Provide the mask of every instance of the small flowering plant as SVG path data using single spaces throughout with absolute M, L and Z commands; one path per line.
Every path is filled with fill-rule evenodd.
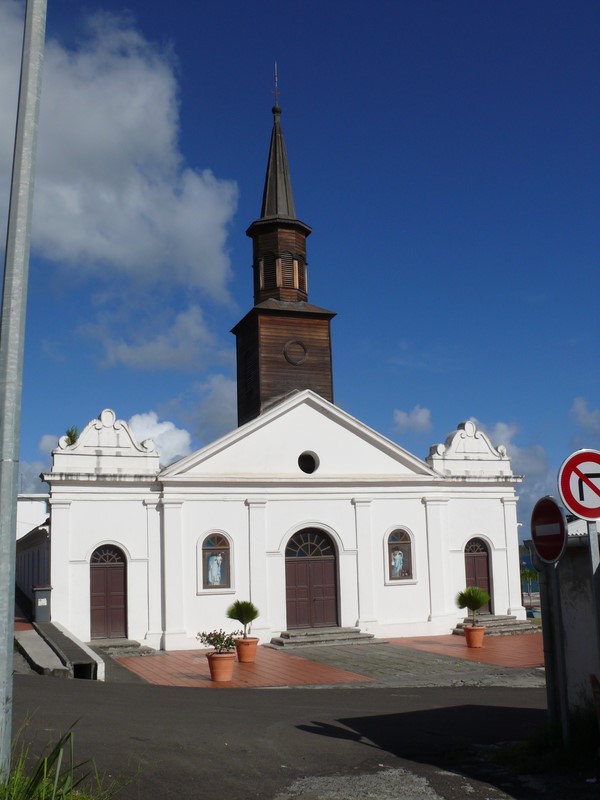
M 196 637 L 201 643 L 213 648 L 216 653 L 226 653 L 235 649 L 235 639 L 241 635 L 243 631 L 236 631 L 228 633 L 221 629 L 217 630 L 198 633 Z

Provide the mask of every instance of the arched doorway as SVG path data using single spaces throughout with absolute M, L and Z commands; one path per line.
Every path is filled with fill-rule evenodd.
M 486 543 L 481 539 L 477 538 L 473 538 L 465 545 L 465 564 L 466 586 L 477 586 L 487 592 L 491 597 L 491 588 L 489 558 L 489 552 Z M 491 613 L 491 602 L 482 607 L 480 611 L 484 613 Z
M 91 639 L 116 638 L 127 638 L 126 618 L 127 612 L 126 577 L 126 559 L 122 550 L 114 545 L 103 545 L 95 550 L 90 561 L 90 601 Z
M 306 528 L 296 533 L 289 541 L 285 551 L 286 565 L 286 594 L 287 624 L 288 628 L 322 627 L 338 625 L 337 577 L 337 563 L 335 547 L 331 539 L 321 530 L 314 528 Z

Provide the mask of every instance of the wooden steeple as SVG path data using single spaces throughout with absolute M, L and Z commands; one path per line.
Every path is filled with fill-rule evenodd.
M 277 101 L 272 110 L 274 118 L 260 218 L 252 223 L 246 232 L 253 242 L 253 260 L 254 306 L 232 331 L 237 338 L 237 369 L 238 425 L 247 422 L 294 390 L 311 389 L 333 403 L 330 322 L 335 313 L 308 303 L 306 240 L 312 229 L 296 217 L 286 150 L 280 123 L 281 111 Z

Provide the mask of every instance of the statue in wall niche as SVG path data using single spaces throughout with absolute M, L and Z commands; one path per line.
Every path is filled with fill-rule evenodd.
M 401 577 L 402 573 L 404 556 L 400 549 L 395 549 L 392 554 L 391 573 L 391 577 L 394 578 Z
M 208 559 L 208 585 L 220 585 L 222 581 L 221 574 L 221 567 L 223 559 L 223 554 L 221 553 L 210 555 Z

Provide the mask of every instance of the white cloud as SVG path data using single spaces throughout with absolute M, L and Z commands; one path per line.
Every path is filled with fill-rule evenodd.
M 519 433 L 519 426 L 515 423 L 507 423 L 500 421 L 491 425 L 487 425 L 473 417 L 471 420 L 476 425 L 478 429 L 484 432 L 488 436 L 495 447 L 502 445 L 506 446 L 508 450 L 516 451 L 517 449 L 512 440 Z
M 200 369 L 214 353 L 215 338 L 206 325 L 202 311 L 198 306 L 194 306 L 176 315 L 166 329 L 153 334 L 137 326 L 136 339 L 133 343 L 112 339 L 108 329 L 96 330 L 105 350 L 104 366 L 110 366 L 121 364 L 128 367 L 147 370 L 168 369 Z
M 141 442 L 147 439 L 152 439 L 160 457 L 160 462 L 163 467 L 191 452 L 191 436 L 186 430 L 177 428 L 173 422 L 167 421 L 159 421 L 158 416 L 153 410 L 148 412 L 134 415 L 127 423 L 137 440 Z
M 210 376 L 208 380 L 196 387 L 200 395 L 200 401 L 198 406 L 196 430 L 199 437 L 203 442 L 207 443 L 234 429 L 237 424 L 237 385 L 235 380 L 218 374 Z
M 395 429 L 399 432 L 403 432 L 410 431 L 416 433 L 425 433 L 430 432 L 432 428 L 431 413 L 429 409 L 416 405 L 409 413 L 398 409 L 394 410 L 393 417 Z
M 71 50 L 51 38 L 46 43 L 38 148 L 32 249 L 46 259 L 89 271 L 108 280 L 117 272 L 141 283 L 166 280 L 201 289 L 214 299 L 227 302 L 230 264 L 225 248 L 226 229 L 235 209 L 238 191 L 234 183 L 217 179 L 209 170 L 193 170 L 184 164 L 177 144 L 179 116 L 176 82 L 172 57 L 145 39 L 127 19 L 100 14 L 88 21 L 87 38 Z M 20 43 L 22 38 L 22 4 L 12 0 L 0 0 L 0 167 L 0 182 L 8 184 L 11 166 Z M 0 192 L 0 215 L 6 219 L 6 192 Z
M 19 493 L 44 493 L 48 492 L 48 485 L 42 482 L 39 477 L 41 473 L 49 471 L 49 464 L 39 461 L 30 462 L 22 461 L 19 464 Z
M 52 450 L 58 447 L 58 442 L 60 437 L 54 434 L 47 434 L 42 436 L 38 444 L 38 450 L 43 454 L 50 457 Z
M 473 420 L 479 429 L 486 433 L 495 447 L 504 445 L 511 460 L 511 466 L 514 474 L 524 476 L 523 483 L 517 486 L 516 490 L 519 497 L 518 514 L 523 524 L 521 531 L 521 538 L 529 538 L 529 523 L 534 503 L 543 496 L 550 494 L 556 495 L 556 473 L 549 467 L 547 451 L 540 444 L 533 444 L 526 447 L 520 447 L 513 441 L 520 431 L 519 426 L 514 423 L 497 422 L 492 425 L 486 425 L 473 418 Z
M 578 397 L 574 399 L 571 409 L 571 416 L 581 430 L 581 433 L 585 436 L 591 437 L 596 443 L 600 437 L 600 409 L 589 409 L 587 399 L 582 397 Z
M 192 386 L 188 391 L 173 399 L 162 408 L 163 413 L 181 419 L 203 446 L 236 428 L 237 422 L 237 396 L 236 381 L 222 374 L 212 374 L 207 379 Z
M 495 447 L 504 445 L 511 460 L 511 465 L 514 473 L 524 475 L 528 482 L 545 484 L 548 471 L 548 460 L 546 451 L 541 445 L 535 444 L 525 447 L 520 447 L 513 441 L 520 431 L 519 425 L 513 423 L 497 422 L 492 425 L 485 425 L 473 417 L 473 421 L 479 429 L 486 433 Z

